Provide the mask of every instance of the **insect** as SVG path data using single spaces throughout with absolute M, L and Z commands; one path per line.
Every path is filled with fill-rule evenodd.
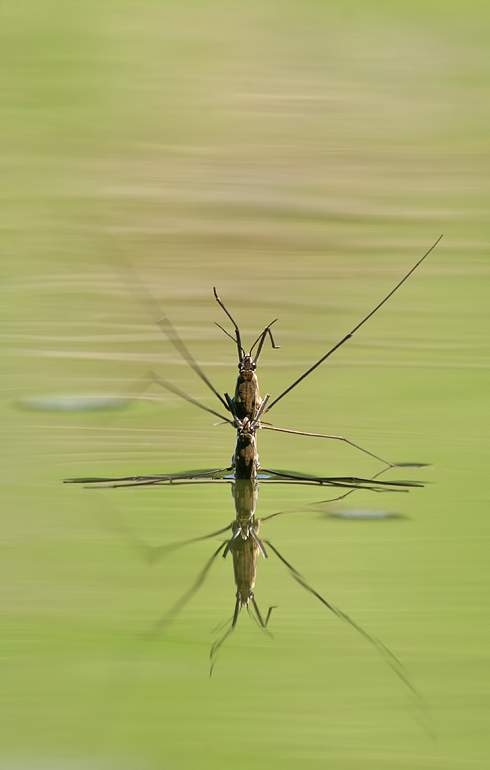
M 214 295 L 217 301 L 233 324 L 235 333 L 235 337 L 229 334 L 220 324 L 215 323 L 226 335 L 236 342 L 238 353 L 238 364 L 239 374 L 237 380 L 233 400 L 233 411 L 240 420 L 247 418 L 251 420 L 255 419 L 262 403 L 259 392 L 259 386 L 256 371 L 257 364 L 265 339 L 269 336 L 273 350 L 280 348 L 275 344 L 271 330 L 272 325 L 277 322 L 277 318 L 268 325 L 254 342 L 247 355 L 242 345 L 240 331 L 235 321 L 219 297 L 214 287 Z M 258 344 L 257 351 L 252 359 L 253 351 Z
M 271 330 L 277 319 L 268 324 L 256 339 L 247 355 L 243 346 L 240 330 L 235 320 L 214 289 L 215 299 L 233 324 L 234 336 L 219 324 L 215 324 L 237 345 L 239 373 L 233 398 L 219 393 L 194 358 L 168 318 L 162 315 L 161 309 L 125 258 L 120 254 L 118 259 L 113 260 L 121 273 L 130 274 L 131 280 L 126 281 L 128 289 L 147 310 L 149 315 L 164 333 L 182 357 L 217 398 L 226 411 L 234 413 L 239 420 L 255 421 L 262 403 L 257 373 L 257 363 L 267 337 L 269 337 L 273 348 L 277 349 Z M 391 297 L 400 288 L 436 247 L 443 237 L 442 234 L 431 247 L 387 295 L 346 335 L 275 398 L 262 410 L 261 415 L 266 414 L 283 398 L 353 336 Z M 387 468 L 400 467 L 400 463 L 393 463 L 362 447 L 344 436 L 299 431 L 256 422 L 257 428 L 297 435 L 330 439 L 341 441 L 383 463 Z M 150 372 L 149 378 L 164 388 L 217 416 L 225 423 L 234 424 L 234 420 L 225 417 L 185 393 L 177 387 L 154 372 Z
M 211 674 L 219 651 L 237 626 L 240 613 L 244 607 L 266 634 L 274 606 L 264 615 L 260 611 L 255 595 L 259 557 L 267 559 L 270 552 L 276 556 L 296 582 L 338 618 L 349 625 L 372 646 L 411 693 L 421 700 L 402 665 L 389 649 L 313 588 L 269 540 L 260 537 L 261 524 L 286 512 L 278 512 L 261 519 L 256 516 L 259 484 L 295 484 L 333 488 L 338 495 L 335 500 L 342 499 L 356 490 L 383 491 L 403 491 L 423 485 L 414 481 L 382 481 L 378 478 L 387 468 L 395 466 L 344 437 L 294 431 L 264 424 L 263 417 L 285 396 L 355 334 L 393 295 L 438 244 L 440 238 L 380 303 L 346 336 L 295 380 L 272 401 L 269 394 L 261 399 L 256 368 L 261 353 L 268 336 L 273 348 L 277 348 L 271 330 L 275 320 L 266 326 L 246 354 L 239 328 L 215 290 L 215 298 L 233 324 L 234 336 L 218 325 L 237 344 L 239 373 L 233 397 L 226 393 L 222 396 L 207 378 L 167 319 L 160 319 L 159 324 L 177 350 L 212 391 L 226 411 L 226 415 L 212 409 L 153 372 L 152 377 L 155 382 L 232 426 L 236 431 L 236 444 L 231 464 L 223 468 L 184 472 L 179 474 L 136 475 L 117 478 L 88 477 L 69 479 L 67 483 L 81 483 L 97 487 L 176 486 L 184 484 L 231 484 L 235 504 L 235 519 L 225 527 L 210 534 L 155 549 L 151 560 L 190 543 L 215 538 L 228 532 L 227 538 L 212 554 L 190 588 L 153 627 L 152 636 L 162 632 L 173 620 L 204 583 L 211 568 L 220 554 L 224 557 L 231 555 L 236 593 L 233 614 L 228 626 L 211 647 Z M 385 463 L 386 468 L 370 479 L 358 477 L 331 477 L 268 469 L 261 465 L 257 448 L 256 434 L 259 429 L 269 429 L 302 435 L 319 436 L 343 441 Z
M 239 373 L 233 398 L 227 393 L 221 396 L 194 359 L 168 319 L 160 319 L 159 324 L 175 347 L 231 414 L 232 420 L 189 395 L 173 384 L 152 371 L 152 379 L 161 386 L 202 409 L 218 417 L 224 422 L 233 425 L 237 430 L 237 443 L 231 467 L 175 475 L 161 474 L 150 476 L 136 476 L 116 478 L 83 478 L 66 480 L 72 483 L 106 484 L 116 486 L 160 485 L 188 481 L 218 481 L 231 472 L 238 478 L 254 478 L 260 468 L 255 437 L 257 429 L 267 429 L 281 432 L 341 440 L 385 463 L 387 467 L 397 467 L 392 463 L 388 462 L 344 437 L 290 430 L 261 423 L 261 418 L 276 404 L 355 334 L 389 299 L 421 264 L 441 240 L 442 235 L 381 302 L 351 331 L 271 402 L 269 393 L 264 399 L 260 398 L 256 366 L 266 338 L 270 337 L 272 347 L 277 348 L 270 330 L 276 319 L 266 326 L 246 355 L 241 339 L 239 327 L 215 291 L 215 298 L 233 324 L 235 336 L 231 335 L 218 324 L 237 344 Z M 380 485 L 396 487 L 411 485 L 410 483 L 380 482 L 374 487 L 370 479 L 319 477 L 260 469 L 268 474 L 267 480 L 328 485 L 348 484 L 357 488 L 374 488 L 379 491 Z M 252 359 L 253 351 L 257 345 L 257 352 Z M 154 303 L 153 299 L 149 297 L 148 302 Z
M 170 383 L 166 383 L 169 389 L 203 409 L 216 415 L 233 425 L 237 430 L 235 449 L 231 463 L 228 467 L 216 469 L 193 471 L 176 474 L 135 475 L 115 478 L 99 477 L 85 477 L 68 479 L 63 483 L 81 483 L 102 488 L 164 486 L 176 485 L 188 483 L 229 483 L 238 479 L 258 479 L 264 483 L 283 483 L 333 487 L 344 489 L 361 489 L 379 492 L 388 489 L 406 492 L 409 487 L 420 487 L 424 485 L 414 481 L 378 481 L 376 477 L 369 479 L 358 477 L 337 477 L 317 476 L 300 473 L 267 469 L 261 466 L 257 449 L 256 432 L 260 424 L 260 419 L 267 406 L 270 395 L 265 396 L 255 418 L 251 421 L 247 416 L 241 421 L 236 414 L 233 402 L 229 394 L 225 394 L 234 419 L 232 420 L 216 412 L 185 393 Z
M 254 342 L 248 355 L 243 347 L 240 330 L 235 320 L 218 295 L 215 287 L 214 294 L 216 300 L 234 326 L 234 336 L 220 325 L 215 324 L 237 344 L 239 373 L 233 398 L 222 397 L 203 372 L 167 318 L 160 319 L 158 323 L 174 346 L 207 386 L 218 398 L 224 407 L 241 420 L 247 418 L 251 421 L 255 420 L 262 403 L 260 396 L 258 378 L 256 370 L 259 357 L 266 339 L 269 335 L 272 348 L 277 349 L 271 329 L 277 318 L 267 325 Z M 441 235 L 433 245 L 377 306 L 367 315 L 347 334 L 325 354 L 268 404 L 260 413 L 265 415 L 285 396 L 289 393 L 353 336 L 393 295 L 407 280 L 437 246 L 443 236 Z M 388 467 L 397 466 L 343 436 L 328 434 L 323 434 L 292 430 L 262 423 L 257 423 L 258 428 L 293 434 L 341 441 L 382 462 Z M 153 379 L 163 387 L 175 393 L 176 389 L 156 374 L 152 373 Z M 197 403 L 190 396 L 188 400 Z M 257 349 L 253 357 L 253 351 Z

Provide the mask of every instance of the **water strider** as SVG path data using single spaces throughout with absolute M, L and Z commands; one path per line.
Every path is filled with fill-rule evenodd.
M 266 520 L 286 512 L 278 512 L 260 520 L 255 513 L 259 483 L 296 484 L 336 488 L 341 499 L 359 489 L 374 491 L 403 491 L 423 485 L 416 482 L 380 481 L 378 476 L 394 464 L 385 462 L 386 468 L 371 479 L 355 477 L 330 477 L 267 469 L 260 464 L 255 433 L 261 428 L 342 440 L 375 457 L 380 458 L 343 437 L 306 433 L 265 425 L 261 419 L 277 403 L 349 339 L 399 288 L 437 245 L 440 238 L 383 300 L 349 333 L 271 402 L 269 393 L 261 400 L 256 369 L 257 362 L 267 337 L 276 349 L 271 330 L 274 321 L 263 330 L 247 354 L 242 344 L 239 328 L 215 291 L 216 299 L 234 325 L 235 336 L 229 335 L 236 343 L 239 357 L 239 373 L 233 398 L 227 393 L 222 397 L 203 373 L 167 319 L 160 319 L 160 325 L 176 348 L 215 394 L 228 413 L 224 415 L 212 409 L 153 372 L 152 377 L 160 385 L 233 426 L 236 431 L 236 444 L 231 464 L 223 468 L 171 474 L 137 475 L 114 478 L 85 477 L 67 480 L 72 483 L 83 483 L 98 487 L 173 486 L 185 484 L 231 483 L 235 502 L 235 519 L 226 527 L 210 534 L 158 549 L 161 554 L 196 541 L 210 539 L 230 531 L 229 539 L 220 544 L 203 568 L 192 586 L 154 626 L 153 633 L 162 632 L 203 584 L 214 562 L 221 553 L 224 558 L 231 554 L 236 589 L 234 612 L 229 627 L 213 645 L 211 651 L 211 672 L 215 663 L 217 653 L 236 627 L 240 612 L 244 607 L 253 616 L 261 629 L 267 631 L 272 609 L 263 618 L 254 595 L 259 555 L 268 558 L 268 551 L 272 552 L 287 569 L 292 578 L 331 612 L 352 627 L 377 650 L 396 675 L 413 694 L 419 697 L 401 663 L 385 646 L 314 589 L 270 541 L 259 537 L 260 526 Z
M 246 418 L 250 421 L 256 420 L 262 401 L 260 395 L 258 378 L 256 370 L 259 357 L 266 339 L 269 335 L 272 348 L 277 349 L 272 333 L 271 328 L 277 319 L 268 324 L 257 338 L 247 354 L 243 346 L 239 326 L 214 289 L 215 299 L 233 324 L 234 336 L 217 324 L 237 345 L 239 374 L 237 379 L 234 396 L 231 400 L 233 408 L 226 393 L 224 399 L 210 382 L 168 320 L 160 319 L 159 324 L 169 339 L 179 352 L 225 407 L 241 420 Z M 443 236 L 441 235 L 431 247 L 387 295 L 358 324 L 324 355 L 295 380 L 262 410 L 262 414 L 268 413 L 275 405 L 352 337 L 393 295 L 406 281 L 422 263 L 438 244 Z M 396 467 L 396 464 L 387 461 L 343 436 L 299 431 L 269 425 L 257 423 L 258 428 L 298 435 L 323 438 L 342 441 L 382 462 L 389 467 Z M 153 372 L 152 378 L 163 387 L 176 392 L 171 385 Z M 257 348 L 254 357 L 253 351 Z
M 237 443 L 231 467 L 173 475 L 161 474 L 150 476 L 135 476 L 115 478 L 83 478 L 67 480 L 74 483 L 110 484 L 116 486 L 130 486 L 153 485 L 202 480 L 213 481 L 220 480 L 220 474 L 234 472 L 237 478 L 254 478 L 260 468 L 256 446 L 256 430 L 265 429 L 294 434 L 335 439 L 343 441 L 392 467 L 398 467 L 342 436 L 296 431 L 263 424 L 260 418 L 354 335 L 387 301 L 421 264 L 441 240 L 442 235 L 381 302 L 350 332 L 271 402 L 269 393 L 262 401 L 259 392 L 256 365 L 266 339 L 269 335 L 273 347 L 277 349 L 270 329 L 277 319 L 267 325 L 253 344 L 248 355 L 243 347 L 239 327 L 214 289 L 215 298 L 234 325 L 235 337 L 231 335 L 218 324 L 236 343 L 239 357 L 239 373 L 233 398 L 227 393 L 221 396 L 198 365 L 168 320 L 164 318 L 159 320 L 159 324 L 175 347 L 231 414 L 233 419 L 212 409 L 152 371 L 151 376 L 157 384 L 235 427 L 237 431 Z M 302 483 L 369 485 L 372 480 L 345 478 L 339 479 L 301 475 Z M 299 473 L 266 472 L 273 475 L 275 482 L 279 479 L 300 482 Z M 383 486 L 390 485 L 397 487 L 411 485 L 392 482 L 377 482 Z M 155 305 L 154 301 L 148 294 L 144 294 L 145 302 Z M 257 345 L 257 352 L 252 359 L 253 351 Z M 138 294 L 145 290 L 139 285 Z M 243 468 L 247 456 L 247 469 Z M 237 457 L 240 461 L 237 471 Z
M 165 383 L 172 391 L 207 411 L 217 415 L 234 426 L 237 431 L 235 450 L 230 465 L 224 468 L 190 471 L 174 474 L 135 475 L 115 478 L 105 477 L 84 477 L 68 479 L 63 483 L 84 484 L 94 488 L 103 488 L 163 486 L 173 486 L 185 484 L 208 483 L 227 483 L 239 479 L 259 480 L 263 483 L 276 483 L 333 487 L 343 489 L 360 489 L 378 492 L 389 490 L 394 491 L 406 491 L 410 488 L 423 487 L 421 483 L 413 481 L 379 481 L 376 476 L 369 479 L 354 476 L 342 477 L 316 476 L 299 472 L 274 470 L 263 467 L 260 462 L 257 449 L 256 432 L 260 424 L 260 419 L 268 404 L 269 394 L 264 398 L 255 418 L 250 421 L 247 416 L 241 421 L 236 414 L 233 402 L 229 394 L 225 394 L 230 408 L 233 413 L 233 421 L 209 408 L 169 383 Z
M 271 551 L 287 569 L 291 577 L 335 616 L 349 625 L 373 647 L 398 678 L 418 700 L 420 705 L 422 701 L 407 672 L 395 655 L 380 641 L 371 635 L 361 626 L 312 587 L 301 574 L 282 554 L 270 540 L 262 538 L 259 534 L 261 526 L 269 520 L 294 511 L 280 511 L 261 518 L 257 517 L 256 511 L 259 489 L 259 479 L 235 479 L 231 483 L 236 516 L 227 526 L 209 534 L 155 548 L 145 547 L 147 561 L 153 564 L 169 553 L 194 543 L 216 538 L 228 532 L 230 536 L 220 544 L 207 561 L 191 586 L 153 626 L 146 638 L 153 638 L 165 631 L 186 605 L 203 585 L 212 567 L 219 555 L 225 558 L 230 555 L 232 559 L 235 588 L 235 603 L 231 620 L 224 624 L 227 628 L 212 645 L 210 653 L 210 676 L 213 671 L 219 650 L 236 628 L 240 613 L 244 608 L 262 631 L 269 633 L 268 626 L 274 606 L 269 607 L 265 617 L 260 610 L 255 596 L 258 562 L 260 556 L 267 560 Z M 328 502 L 340 500 L 351 494 L 353 490 L 349 490 Z M 141 551 L 141 542 L 138 540 L 138 550 Z M 135 537 L 126 528 L 125 533 Z
M 245 352 L 239 327 L 231 314 L 214 289 L 215 299 L 233 324 L 234 336 L 219 324 L 215 324 L 237 344 L 239 372 L 233 398 L 227 394 L 221 395 L 200 367 L 167 317 L 162 317 L 161 309 L 122 255 L 116 261 L 119 269 L 130 270 L 132 279 L 127 282 L 128 288 L 135 296 L 139 302 L 147 308 L 149 314 L 161 329 L 178 352 L 216 397 L 224 408 L 234 416 L 233 420 L 223 416 L 182 391 L 177 387 L 154 372 L 150 372 L 150 378 L 159 385 L 218 417 L 224 422 L 235 425 L 235 420 L 255 422 L 254 428 L 341 441 L 378 460 L 388 467 L 400 467 L 400 464 L 393 463 L 364 448 L 343 436 L 300 431 L 274 426 L 257 420 L 259 409 L 264 416 L 283 398 L 353 336 L 391 297 L 408 279 L 440 242 L 442 235 L 387 295 L 346 335 L 268 404 L 266 408 L 261 410 L 262 402 L 256 368 L 265 340 L 269 337 L 272 347 L 277 349 L 272 333 L 271 328 L 277 319 L 268 324 L 259 335 L 251 347 L 249 353 Z
M 261 333 L 251 347 L 249 354 L 246 354 L 242 344 L 239 327 L 222 301 L 214 288 L 215 298 L 234 326 L 234 337 L 221 326 L 217 324 L 237 345 L 239 375 L 237 380 L 233 402 L 236 414 L 241 419 L 248 417 L 250 421 L 255 418 L 262 402 L 260 396 L 258 379 L 256 371 L 257 363 L 265 341 L 268 335 L 274 349 L 278 348 L 272 336 L 271 327 L 277 320 L 272 321 Z M 407 280 L 437 246 L 443 236 L 441 235 L 431 247 L 387 295 L 358 324 L 324 355 L 295 380 L 272 401 L 262 413 L 268 413 L 275 405 L 352 337 L 393 295 Z M 385 463 L 394 468 L 394 464 L 382 459 L 344 437 L 335 435 L 310 433 L 280 428 L 268 425 L 261 425 L 261 428 L 300 435 L 312 436 L 343 441 Z M 181 354 L 183 345 L 185 349 L 184 357 L 223 403 L 223 399 L 209 382 L 181 341 L 179 339 Z M 171 341 L 176 345 L 177 339 L 174 335 Z M 252 359 L 252 354 L 257 345 L 257 352 Z M 172 334 L 176 335 L 175 329 Z

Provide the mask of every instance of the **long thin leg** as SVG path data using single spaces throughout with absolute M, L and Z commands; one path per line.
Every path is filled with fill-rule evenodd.
M 311 512 L 310 509 L 314 510 L 313 506 L 326 503 L 337 502 L 344 499 L 358 490 L 353 488 L 345 493 L 337 497 L 326 500 L 319 501 L 316 503 L 310 504 L 307 509 L 302 508 L 298 509 L 293 509 L 277 512 L 266 517 L 261 518 L 257 521 L 259 525 L 269 520 L 286 514 L 295 513 Z M 378 477 L 386 472 L 390 468 L 384 468 L 372 477 L 370 481 L 375 481 Z
M 214 643 L 211 648 L 210 655 L 211 664 L 210 667 L 210 678 L 212 675 L 215 664 L 216 655 L 219 650 L 228 637 L 232 634 L 235 629 L 237 623 L 238 617 L 241 607 L 240 599 L 237 595 L 234 612 L 230 627 L 221 638 Z
M 339 618 L 350 625 L 374 647 L 394 673 L 414 695 L 422 701 L 422 698 L 407 676 L 404 666 L 392 652 L 379 640 L 372 636 L 341 610 L 337 608 L 326 600 L 314 589 L 308 584 L 302 576 L 279 552 L 270 541 L 266 540 L 267 544 L 280 560 L 287 568 L 291 576 L 306 590 L 314 596 L 328 609 Z
M 197 471 L 173 475 L 158 474 L 145 476 L 132 476 L 115 478 L 99 477 L 83 477 L 63 480 L 63 483 L 70 483 L 97 484 L 97 486 L 91 486 L 85 487 L 91 489 L 114 488 L 128 487 L 161 485 L 176 486 L 180 484 L 184 484 L 190 481 L 194 483 L 203 483 L 228 480 L 219 477 L 224 473 L 230 473 L 234 470 L 232 465 L 225 468 L 206 471 Z
M 152 565 L 156 563 L 168 554 L 194 543 L 199 542 L 213 538 L 228 531 L 232 528 L 231 524 L 207 535 L 197 537 L 186 540 L 168 544 L 164 546 L 152 547 L 148 546 L 149 552 L 147 559 L 147 562 Z
M 175 618 L 187 603 L 190 600 L 203 584 L 212 565 L 219 554 L 226 546 L 227 541 L 221 544 L 208 561 L 203 569 L 199 574 L 196 580 L 189 590 L 178 600 L 166 614 L 155 623 L 149 636 L 154 636 L 162 632 Z
M 214 538 L 228 531 L 232 528 L 232 523 L 222 528 L 209 534 L 180 541 L 173 542 L 163 546 L 151 546 L 136 534 L 126 521 L 106 499 L 104 507 L 111 512 L 112 521 L 110 526 L 112 530 L 131 544 L 132 548 L 138 552 L 143 561 L 150 565 L 156 564 L 159 560 L 168 554 L 194 543 Z
M 226 407 L 224 400 L 199 366 L 183 342 L 170 322 L 167 318 L 160 318 L 157 323 L 159 327 L 163 330 L 169 340 L 184 359 L 213 393 L 214 393 L 221 403 Z
M 159 326 L 174 347 L 189 365 L 226 408 L 226 405 L 222 397 L 199 366 L 156 301 L 143 282 L 120 247 L 117 241 L 118 254 L 117 258 L 114 254 L 107 260 L 116 267 L 119 274 L 124 277 L 126 287 L 140 305 L 144 307 L 150 319 Z
M 338 343 L 297 379 L 292 384 L 270 403 L 266 411 L 272 409 L 275 404 L 294 388 L 346 342 L 382 307 L 410 276 L 434 249 L 443 237 L 442 234 L 425 254 L 384 299 L 350 332 Z
M 342 441 L 359 450 L 384 463 L 390 467 L 397 467 L 396 465 L 380 457 L 358 445 L 346 438 L 342 436 L 326 434 L 320 434 L 308 432 L 297 431 L 288 429 L 278 428 L 273 426 L 261 425 L 261 429 L 277 431 L 290 434 L 324 438 Z
M 307 474 L 286 472 L 259 467 L 259 473 L 265 473 L 286 481 L 292 481 L 300 483 L 308 483 L 335 487 L 365 489 L 373 491 L 382 491 L 383 487 L 395 491 L 406 491 L 410 488 L 420 488 L 424 485 L 415 481 L 380 481 L 373 485 L 371 479 L 355 477 L 323 477 L 311 476 Z
M 151 376 L 153 380 L 164 388 L 204 410 L 220 418 L 220 419 L 233 425 L 233 422 L 226 417 L 215 411 L 189 395 L 173 384 L 162 378 L 154 372 L 151 372 Z M 228 407 L 222 398 L 221 399 L 227 409 Z

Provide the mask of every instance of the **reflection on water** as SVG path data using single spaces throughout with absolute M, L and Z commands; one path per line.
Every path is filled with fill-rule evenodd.
M 395 481 L 379 480 L 381 475 L 395 466 L 344 437 L 292 431 L 260 423 L 267 412 L 344 343 L 378 310 L 407 279 L 432 250 L 434 245 L 402 279 L 394 288 L 355 328 L 271 402 L 269 393 L 261 400 L 256 366 L 265 340 L 269 337 L 273 347 L 277 347 L 272 336 L 270 324 L 260 333 L 247 354 L 243 346 L 239 327 L 215 291 L 215 298 L 233 324 L 234 336 L 222 329 L 237 344 L 239 373 L 233 398 L 227 393 L 222 397 L 204 373 L 167 318 L 158 322 L 165 334 L 183 358 L 215 395 L 230 416 L 215 411 L 155 373 L 151 374 L 153 381 L 192 404 L 215 415 L 236 429 L 236 445 L 230 466 L 223 468 L 144 476 L 129 476 L 114 478 L 86 477 L 70 479 L 66 483 L 82 483 L 99 488 L 164 486 L 184 484 L 231 484 L 235 506 L 235 517 L 230 525 L 206 535 L 192 538 L 158 549 L 152 549 L 148 559 L 153 562 L 165 554 L 194 542 L 210 539 L 231 531 L 229 539 L 221 543 L 208 560 L 189 589 L 154 626 L 154 633 L 163 632 L 203 584 L 213 564 L 220 554 L 225 558 L 231 553 L 236 591 L 234 611 L 229 626 L 211 647 L 211 673 L 214 667 L 217 653 L 236 627 L 241 610 L 245 608 L 261 629 L 266 632 L 273 607 L 263 617 L 254 595 L 259 557 L 268 558 L 269 549 L 286 568 L 293 579 L 330 611 L 353 628 L 375 648 L 395 674 L 414 695 L 418 695 L 401 664 L 386 646 L 373 637 L 347 615 L 328 601 L 315 590 L 269 540 L 259 538 L 260 525 L 265 521 L 284 515 L 288 511 L 279 511 L 262 519 L 256 517 L 259 484 L 278 484 L 328 487 L 337 489 L 337 496 L 321 503 L 343 500 L 358 489 L 379 492 L 390 490 L 402 492 L 422 485 L 413 481 Z M 261 428 L 311 436 L 341 440 L 384 463 L 385 467 L 370 478 L 350 476 L 342 477 L 315 476 L 301 472 L 273 470 L 263 467 L 259 459 L 256 436 Z M 133 282 L 138 297 L 155 316 L 162 311 L 142 284 L 136 278 Z M 351 511 L 349 518 L 391 518 L 393 514 L 379 512 Z
M 230 626 L 223 636 L 215 642 L 211 650 L 211 672 L 214 665 L 215 657 L 217 652 L 228 637 L 235 629 L 240 611 L 245 607 L 255 620 L 261 629 L 265 630 L 269 620 L 272 608 L 269 608 L 265 621 L 256 602 L 254 594 L 257 572 L 257 562 L 260 554 L 267 559 L 267 552 L 258 535 L 261 521 L 255 517 L 259 485 L 256 481 L 244 479 L 237 479 L 232 487 L 235 506 L 236 517 L 231 526 L 232 535 L 223 552 L 223 558 L 230 552 L 233 560 L 233 569 L 236 588 L 236 599 L 234 611 Z M 252 615 L 250 605 L 252 606 Z
M 61 396 L 37 397 L 19 399 L 14 402 L 17 407 L 28 410 L 37 411 L 60 412 L 76 412 L 116 410 L 120 410 L 126 408 L 131 403 L 130 399 L 121 397 L 79 396 Z
M 294 580 L 338 618 L 349 625 L 373 647 L 398 678 L 421 703 L 421 698 L 400 661 L 382 642 L 372 636 L 344 612 L 326 599 L 311 586 L 302 575 L 279 551 L 272 542 L 259 536 L 261 525 L 274 518 L 294 512 L 292 510 L 275 512 L 264 518 L 256 517 L 256 511 L 260 482 L 256 479 L 221 479 L 226 483 L 231 483 L 235 509 L 235 517 L 229 525 L 211 533 L 157 548 L 143 545 L 126 526 L 124 531 L 137 547 L 139 552 L 143 551 L 148 562 L 154 564 L 169 553 L 196 542 L 215 538 L 230 532 L 230 537 L 222 542 L 206 562 L 191 586 L 153 626 L 152 635 L 163 633 L 203 585 L 218 556 L 225 558 L 230 554 L 232 558 L 234 581 L 236 590 L 234 611 L 231 620 L 224 625 L 228 627 L 212 646 L 210 654 L 211 662 L 210 674 L 214 668 L 218 651 L 236 628 L 240 612 L 244 607 L 262 631 L 268 632 L 268 625 L 274 606 L 269 607 L 265 618 L 258 605 L 255 594 L 259 556 L 268 559 L 270 551 L 276 556 Z M 335 499 L 343 499 L 356 490 L 352 489 Z

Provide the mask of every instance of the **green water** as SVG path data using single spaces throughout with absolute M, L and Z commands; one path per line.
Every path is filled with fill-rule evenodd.
M 5 470 L 1 555 L 2 659 L 0 767 L 301 768 L 405 769 L 486 767 L 489 712 L 488 525 L 489 259 L 489 11 L 480 3 L 345 3 L 132 2 L 71 4 L 54 2 L 14 4 L 2 11 L 4 90 L 2 121 L 4 366 L 2 416 Z M 134 279 L 117 265 L 128 258 L 220 392 L 232 391 L 237 370 L 234 346 L 212 322 L 226 320 L 212 297 L 213 285 L 230 307 L 248 344 L 276 316 L 276 352 L 265 346 L 258 369 L 262 393 L 277 394 L 361 320 L 443 232 L 444 240 L 409 282 L 345 347 L 273 409 L 276 426 L 340 434 L 391 460 L 431 463 L 424 469 L 391 471 L 385 478 L 418 478 L 428 486 L 405 495 L 357 493 L 338 506 L 404 514 L 400 519 L 358 521 L 330 518 L 307 506 L 327 495 L 309 488 L 261 487 L 258 515 L 299 507 L 304 511 L 275 519 L 260 530 L 317 590 L 395 652 L 424 699 L 420 706 L 366 642 L 300 588 L 274 556 L 260 563 L 255 596 L 262 611 L 275 604 L 268 639 L 243 612 L 209 679 L 209 653 L 215 628 L 230 618 L 235 600 L 231 562 L 219 560 L 202 588 L 163 636 L 148 641 L 146 634 L 193 582 L 218 543 L 198 543 L 149 567 L 144 549 L 217 530 L 234 516 L 230 488 L 223 486 L 93 492 L 59 483 L 64 477 L 171 471 L 228 465 L 234 445 L 232 430 L 155 386 L 143 392 L 141 379 L 151 368 L 214 407 L 212 396 L 162 335 L 132 291 Z M 336 442 L 261 432 L 258 445 L 263 466 L 329 474 L 373 475 L 380 463 Z M 42 411 L 25 409 L 26 399 L 137 395 L 142 397 L 119 411 Z

